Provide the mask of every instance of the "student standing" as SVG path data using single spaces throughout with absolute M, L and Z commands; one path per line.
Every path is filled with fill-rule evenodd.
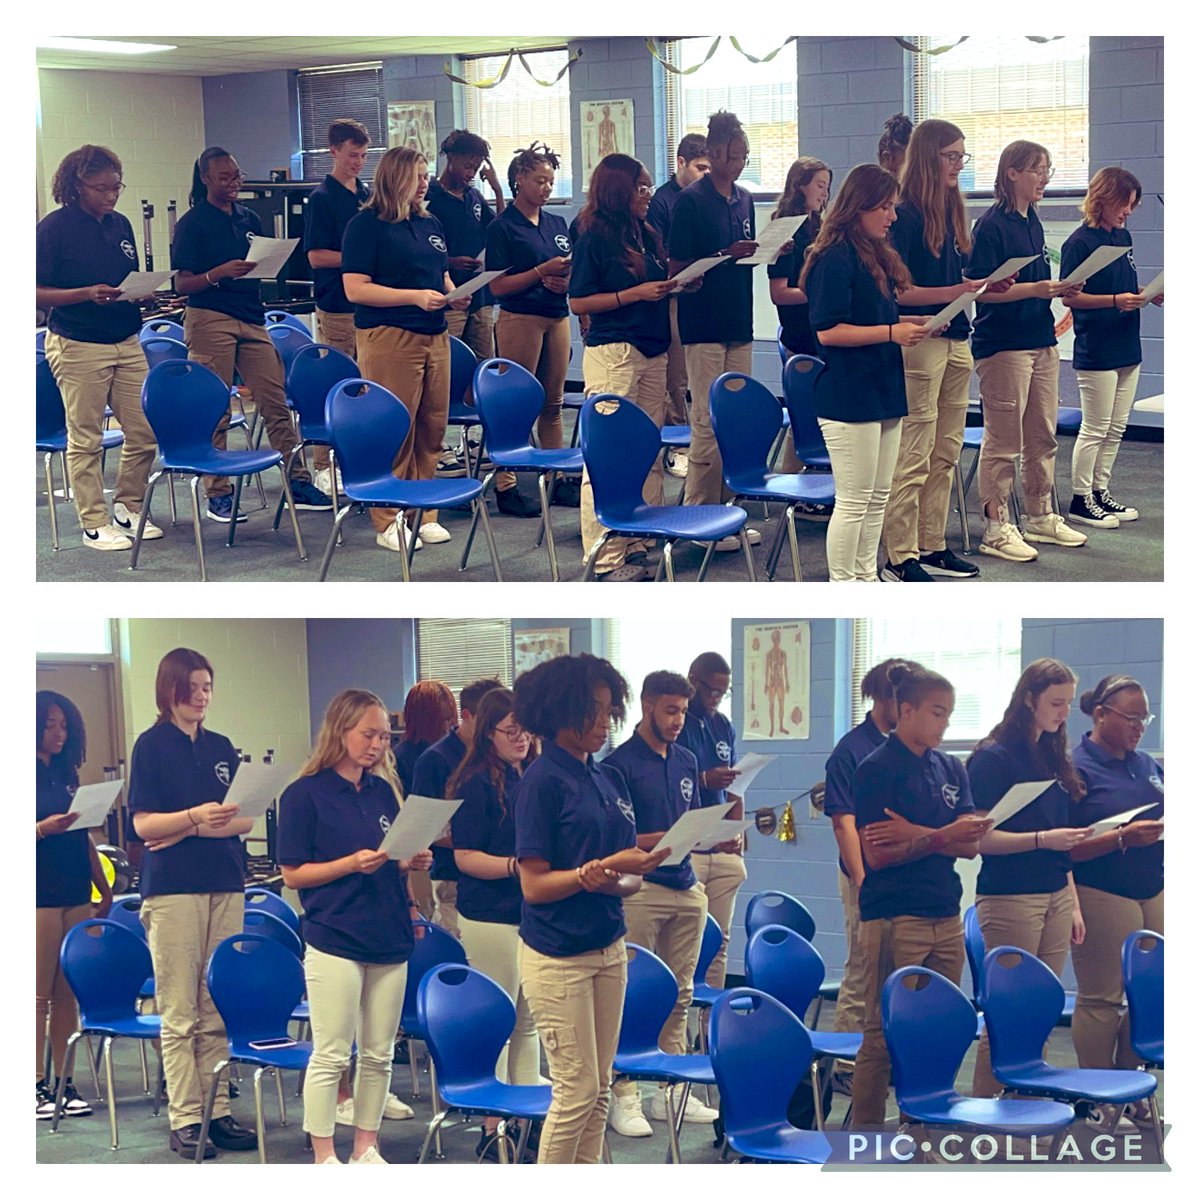
M 625 680 L 607 661 L 588 655 L 551 659 L 518 677 L 515 687 L 515 717 L 520 726 L 542 739 L 543 753 L 524 775 L 515 796 L 516 848 L 523 897 L 519 954 L 521 983 L 546 1052 L 553 1097 L 540 1137 L 538 1163 L 600 1162 L 614 1058 L 618 1041 L 627 971 L 621 896 L 636 890 L 643 875 L 658 867 L 669 851 L 648 852 L 637 848 L 633 807 L 618 775 L 597 765 L 593 757 L 604 745 L 614 720 L 622 720 L 629 691 Z
M 393 864 L 378 847 L 400 810 L 400 792 L 390 745 L 389 715 L 383 702 L 373 693 L 353 688 L 337 694 L 326 709 L 314 752 L 296 780 L 279 797 L 279 858 L 285 885 L 298 891 L 303 909 L 304 965 L 314 1047 L 304 1082 L 304 1127 L 311 1137 L 315 1164 L 338 1163 L 333 1144 L 339 1084 L 355 1045 L 357 1056 L 353 1103 L 355 1132 L 350 1164 L 379 1165 L 385 1162 L 376 1145 L 392 1071 L 393 1046 L 398 1028 L 414 934 L 406 871 L 427 869 L 431 858 L 427 850 Z
M 1085 222 L 1069 236 L 1062 249 L 1060 277 L 1070 273 L 1103 246 L 1129 246 L 1129 252 L 1084 282 L 1082 292 L 1063 301 L 1073 311 L 1074 329 L 1073 364 L 1079 384 L 1083 420 L 1072 454 L 1072 500 L 1067 519 L 1078 524 L 1109 529 L 1138 518 L 1138 511 L 1112 498 L 1108 485 L 1136 391 L 1141 365 L 1140 310 L 1147 302 L 1140 295 L 1127 220 L 1141 200 L 1142 188 L 1136 177 L 1121 167 L 1104 167 L 1091 179 L 1082 209 Z M 1162 294 L 1153 302 L 1162 305 Z
M 771 300 L 777 309 L 781 329 L 780 340 L 789 353 L 821 357 L 821 349 L 814 335 L 809 319 L 808 298 L 797 283 L 808 249 L 815 241 L 830 193 L 832 170 L 818 158 L 801 157 L 794 162 L 788 172 L 783 193 L 771 218 L 805 215 L 806 219 L 793 236 L 793 249 L 768 267 Z
M 957 986 L 965 960 L 960 905 L 962 888 L 952 860 L 974 857 L 990 821 L 974 814 L 966 771 L 960 761 L 938 750 L 954 708 L 954 688 L 943 676 L 915 665 L 901 664 L 888 672 L 896 692 L 897 726 L 886 742 L 861 762 L 854 776 L 855 815 L 866 871 L 860 894 L 861 921 L 859 939 L 864 966 L 864 1002 L 863 1044 L 856 1061 L 852 1093 L 854 1125 L 858 1128 L 881 1128 L 885 1115 L 890 1063 L 882 1028 L 881 1002 L 884 983 L 895 969 L 917 965 L 935 970 Z
M 129 550 L 156 451 L 155 439 L 141 408 L 141 387 L 148 369 L 138 338 L 142 320 L 137 304 L 121 300 L 119 285 L 138 265 L 132 225 L 115 207 L 124 188 L 121 160 L 107 147 L 85 145 L 65 156 L 54 174 L 50 190 L 59 208 L 39 222 L 36 232 L 36 303 L 50 312 L 44 351 L 63 398 L 68 438 L 67 465 L 85 546 L 102 550 Z M 111 521 L 104 500 L 101 446 L 106 407 L 110 405 L 124 433 Z M 143 538 L 161 538 L 164 533 L 147 518 Z
M 1030 541 L 1073 547 L 1086 545 L 1087 536 L 1073 529 L 1052 510 L 1058 405 L 1059 358 L 1050 299 L 1075 295 L 1082 289 L 1051 280 L 1049 253 L 1036 208 L 1054 171 L 1046 148 L 1027 140 L 1008 144 L 1000 155 L 995 184 L 996 202 L 976 223 L 966 274 L 973 279 L 984 279 L 1011 257 L 1035 257 L 1017 273 L 1015 284 L 1003 293 L 984 292 L 978 299 L 971 343 L 979 379 L 985 431 L 979 461 L 979 486 L 987 524 L 980 546 L 981 552 L 1015 562 L 1034 561 L 1039 554 Z M 1010 521 L 1010 502 L 1018 457 L 1021 461 L 1024 518 L 1022 531 Z
M 188 297 L 184 323 L 189 357 L 213 370 L 231 388 L 236 370 L 252 393 L 255 406 L 263 418 L 271 447 L 286 458 L 299 441 L 285 400 L 283 365 L 266 329 L 258 280 L 242 279 L 254 268 L 252 237 L 263 234 L 258 215 L 236 202 L 244 177 L 234 156 L 219 146 L 207 147 L 194 164 L 188 212 L 179 220 L 171 250 L 177 292 Z M 292 460 L 290 482 L 296 509 L 327 510 L 333 506 L 329 496 L 314 487 L 301 455 Z M 233 518 L 232 485 L 227 477 L 205 476 L 209 519 L 228 524 Z M 213 446 L 225 450 L 229 412 L 214 431 Z
M 397 772 L 402 786 L 402 794 L 406 795 L 416 791 L 416 765 L 427 750 L 451 731 L 456 717 L 456 707 L 453 694 L 446 684 L 438 680 L 420 680 L 410 688 L 406 695 L 403 713 L 403 735 L 401 743 L 395 754 Z
M 452 289 L 447 248 L 441 223 L 429 213 L 423 201 L 428 187 L 428 167 L 423 154 L 405 147 L 395 147 L 384 153 L 375 172 L 373 193 L 364 208 L 348 223 L 343 243 L 343 278 L 347 297 L 354 303 L 359 363 L 364 377 L 385 387 L 405 405 L 412 419 L 410 432 L 394 456 L 393 475 L 406 480 L 433 480 L 447 421 L 450 381 L 450 351 L 445 317 L 446 293 Z M 450 533 L 438 522 L 436 509 L 423 512 L 421 530 L 413 531 L 396 509 L 370 508 L 378 546 L 391 551 L 406 551 L 409 539 L 416 535 L 416 547 L 450 541 Z M 466 311 L 471 301 L 467 298 L 451 301 L 451 307 Z
M 204 1108 L 215 1068 L 229 1053 L 225 1030 L 205 982 L 207 963 L 221 941 L 242 931 L 245 881 L 244 851 L 238 839 L 252 829 L 253 820 L 239 817 L 237 806 L 222 802 L 241 759 L 228 738 L 207 728 L 204 722 L 213 692 L 213 670 L 208 660 L 196 650 L 177 648 L 165 655 L 158 667 L 155 690 L 158 713 L 156 724 L 139 737 L 133 749 L 129 783 L 129 806 L 136 835 L 145 843 L 140 879 L 141 917 L 147 928 L 155 979 L 155 999 L 162 1022 L 161 1054 L 167 1094 L 171 1149 L 190 1161 L 196 1156 Z M 218 1087 L 208 1136 L 218 1149 L 251 1150 L 257 1145 L 256 1133 L 239 1125 L 230 1114 L 228 1090 Z M 216 1150 L 206 1144 L 203 1157 L 212 1157 Z

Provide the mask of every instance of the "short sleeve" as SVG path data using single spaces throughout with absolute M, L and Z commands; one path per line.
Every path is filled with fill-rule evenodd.
M 445 799 L 445 791 L 450 778 L 446 761 L 440 754 L 434 754 L 431 749 L 426 751 L 417 759 L 413 769 L 411 790 L 412 794 Z
M 58 267 L 58 240 L 54 235 L 52 222 L 42 221 L 37 226 L 35 237 L 36 261 L 36 285 L 43 287 L 51 287 L 60 286 L 56 283 Z
M 460 791 L 461 803 L 451 821 L 451 838 L 455 849 L 487 851 L 490 839 L 489 820 L 489 801 L 491 797 L 491 786 L 483 776 L 476 776 L 467 782 Z
M 131 813 L 163 811 L 160 790 L 159 755 L 143 734 L 135 744 L 131 760 L 129 777 L 128 806 Z
M 952 771 L 956 775 L 958 783 L 958 795 L 954 810 L 956 816 L 972 813 L 975 809 L 972 789 L 966 768 L 958 758 L 950 757 L 949 760 L 952 764 Z
M 855 811 L 854 792 L 855 764 L 852 755 L 836 747 L 826 764 L 824 812 L 828 816 L 843 814 L 853 815 Z
M 1060 280 L 1067 276 L 1087 258 L 1088 252 L 1084 240 L 1077 231 L 1067 238 L 1062 248 L 1060 261 L 1059 276 Z
M 603 276 L 605 265 L 602 253 L 602 241 L 591 232 L 582 236 L 575 244 L 569 288 L 571 296 L 580 298 L 597 294 L 610 289 L 604 286 Z
M 302 866 L 315 860 L 314 841 L 316 813 L 304 781 L 295 781 L 280 796 L 276 856 L 279 863 L 286 866 Z
M 486 233 L 485 244 L 486 266 L 488 270 L 505 270 L 511 268 L 513 264 L 511 245 L 504 221 L 497 220 L 488 226 Z
M 679 749 L 685 756 L 685 776 L 692 780 L 692 793 L 689 808 L 700 808 L 702 805 L 700 792 L 699 771 L 698 763 L 694 754 L 685 747 L 679 745 Z
M 851 257 L 855 252 L 849 245 L 833 246 L 815 259 L 805 282 L 805 290 L 809 303 L 809 320 L 814 331 L 827 330 L 850 320 L 852 308 L 854 267 Z
M 775 262 L 768 265 L 767 273 L 768 279 L 792 279 L 796 264 L 796 251 L 794 250 L 780 256 Z
M 187 271 L 193 274 L 199 274 L 205 270 L 203 241 L 196 216 L 193 211 L 180 220 L 176 229 L 176 234 L 171 246 L 171 260 L 173 269 Z
M 981 280 L 987 277 L 1005 261 L 1002 251 L 1001 240 L 995 222 L 987 219 L 985 214 L 974 226 L 971 254 L 964 270 L 964 276 L 974 280 Z
M 337 236 L 336 224 L 326 198 L 321 193 L 314 193 L 305 209 L 304 236 L 304 251 L 318 250 L 341 251 L 341 243 Z
M 915 215 L 903 207 L 896 209 L 896 219 L 890 230 L 891 241 L 901 259 L 908 265 L 911 261 L 910 257 L 915 242 L 922 234 L 921 223 Z
M 483 195 L 481 191 L 479 194 L 481 203 L 480 214 L 480 223 L 486 238 L 486 231 L 492 222 L 496 219 L 496 215 L 491 205 Z
M 669 257 L 686 263 L 702 256 L 702 251 L 697 248 L 696 211 L 696 200 L 685 191 L 677 200 L 671 222 L 670 234 Z
M 660 239 L 666 244 L 668 227 L 670 223 L 670 211 L 665 198 L 665 194 L 660 189 L 652 200 L 646 218 L 646 223 L 657 232 Z
M 377 239 L 377 223 L 370 214 L 358 214 L 347 224 L 342 245 L 342 273 L 358 274 L 373 278 L 378 270 Z
M 516 854 L 518 858 L 537 858 L 549 862 L 553 860 L 561 808 L 560 785 L 552 778 L 531 780 L 527 775 L 520 786 L 515 811 L 516 841 Z
M 886 767 L 875 763 L 869 758 L 861 763 L 854 775 L 853 788 L 853 801 L 857 828 L 861 829 L 871 824 L 889 819 L 884 809 L 892 803 L 894 789 L 892 775 Z
M 991 810 L 1012 786 L 1014 781 L 1014 772 L 1006 755 L 994 746 L 985 746 L 972 756 L 967 768 L 967 774 L 975 807 L 981 810 Z

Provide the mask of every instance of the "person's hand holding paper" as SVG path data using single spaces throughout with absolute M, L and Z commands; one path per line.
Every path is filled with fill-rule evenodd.
M 431 797 L 409 795 L 378 848 L 391 859 L 410 860 L 431 846 L 462 802 L 458 800 L 449 801 Z

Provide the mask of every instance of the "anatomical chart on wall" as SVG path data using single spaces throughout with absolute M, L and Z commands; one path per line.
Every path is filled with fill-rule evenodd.
M 810 652 L 810 627 L 807 621 L 745 625 L 743 632 L 743 710 L 739 731 L 743 740 L 784 738 L 805 739 L 809 738 Z

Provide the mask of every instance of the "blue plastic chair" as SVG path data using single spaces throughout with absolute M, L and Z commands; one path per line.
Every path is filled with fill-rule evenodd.
M 281 920 L 299 937 L 301 930 L 300 916 L 282 897 L 267 888 L 253 887 L 245 889 L 244 903 L 246 912 L 257 911 L 265 912 Z
M 35 379 L 36 408 L 35 421 L 35 449 L 44 456 L 44 475 L 50 519 L 53 550 L 60 549 L 54 483 L 53 462 L 55 455 L 59 457 L 64 497 L 68 494 L 69 484 L 66 463 L 67 437 L 65 410 L 60 390 L 45 355 L 40 353 L 36 356 Z M 124 435 L 119 431 L 104 431 L 101 443 L 103 451 L 123 445 Z
M 592 396 L 580 412 L 582 448 L 592 487 L 597 520 L 605 527 L 605 534 L 591 547 L 582 579 L 590 580 L 598 554 L 611 536 L 663 539 L 663 552 L 657 576 L 674 583 L 673 545 L 679 539 L 709 543 L 696 580 L 704 580 L 717 542 L 735 534 L 740 542 L 749 579 L 755 581 L 754 561 L 745 532 L 747 513 L 737 505 L 690 505 L 654 506 L 643 502 L 643 486 L 661 448 L 661 433 L 651 418 L 631 401 L 608 393 Z
M 984 959 L 980 995 L 990 1042 L 993 1072 L 1007 1091 L 1044 1096 L 1072 1103 L 1114 1104 L 1115 1111 L 1110 1132 L 1114 1132 L 1125 1104 L 1147 1099 L 1151 1105 L 1160 1158 L 1162 1154 L 1162 1131 L 1156 1099 L 1157 1078 L 1144 1071 L 1120 1069 L 1056 1068 L 1044 1061 L 1044 1047 L 1064 1007 L 1064 989 L 1052 970 L 1032 954 L 1014 947 L 1000 946 L 992 949 Z
M 293 329 L 308 336 L 309 340 L 313 340 L 310 327 L 296 315 L 282 310 L 270 309 L 264 312 L 264 321 L 268 329 L 279 327 L 285 327 Z
M 35 349 L 36 353 L 40 354 L 44 353 L 45 339 L 48 330 L 43 327 L 35 330 Z
M 483 443 L 493 464 L 483 484 L 485 501 L 499 471 L 537 474 L 542 517 L 538 535 L 539 544 L 544 534 L 550 564 L 552 581 L 559 581 L 556 550 L 550 516 L 550 506 L 555 481 L 559 475 L 580 475 L 583 469 L 583 453 L 577 449 L 539 449 L 531 444 L 532 430 L 545 404 L 544 389 L 535 376 L 518 364 L 502 358 L 487 359 L 476 368 L 473 386 L 476 409 L 483 428 Z M 460 569 L 465 567 L 474 536 L 477 518 L 473 523 L 465 544 Z
M 140 553 L 145 516 L 149 513 L 154 490 L 161 476 L 178 474 L 190 476 L 194 536 L 199 561 L 201 582 L 208 580 L 201 531 L 200 478 L 205 475 L 234 476 L 237 480 L 232 511 L 237 515 L 242 478 L 279 466 L 300 561 L 307 560 L 282 454 L 273 450 L 220 451 L 212 446 L 212 435 L 230 405 L 229 392 L 222 380 L 211 370 L 191 360 L 163 362 L 150 371 L 142 387 L 142 406 L 159 445 L 160 459 L 157 469 L 150 475 L 131 554 L 130 570 L 135 569 Z M 228 544 L 232 546 L 237 520 L 231 520 Z
M 322 561 L 319 579 L 324 582 L 344 521 L 356 505 L 416 511 L 418 528 L 425 509 L 468 507 L 481 518 L 496 582 L 501 582 L 501 571 L 486 507 L 481 498 L 484 486 L 474 479 L 399 480 L 392 472 L 392 465 L 411 428 L 411 417 L 403 403 L 383 386 L 360 379 L 349 379 L 332 386 L 326 400 L 326 422 L 341 471 L 345 504 L 338 510 Z M 408 583 L 415 541 L 412 537 L 408 550 L 400 555 L 402 579 Z
M 784 521 L 778 528 L 767 558 L 767 577 L 773 578 L 786 531 L 795 582 L 802 580 L 795 522 L 796 505 L 833 505 L 834 497 L 832 475 L 817 473 L 775 474 L 769 461 L 783 429 L 783 409 L 768 389 L 750 376 L 736 372 L 725 372 L 712 382 L 709 394 L 711 423 L 721 456 L 723 479 L 734 500 L 758 500 L 785 504 Z
M 816 922 L 807 908 L 801 901 L 781 891 L 767 890 L 752 896 L 747 906 L 744 919 L 747 941 L 759 930 L 769 925 L 780 925 L 793 930 L 810 943 L 816 933 Z
M 282 322 L 268 325 L 268 334 L 283 363 L 285 378 L 296 356 L 300 350 L 315 343 L 311 333 L 302 326 L 298 329 L 294 324 Z
M 410 1044 L 414 1041 L 428 1042 L 427 1032 L 417 1002 L 419 988 L 427 972 L 444 965 L 465 966 L 467 962 L 466 954 L 459 940 L 437 926 L 423 920 L 413 922 L 415 932 L 419 925 L 423 930 L 423 936 L 415 939 L 413 952 L 408 961 L 405 996 L 402 1005 L 400 1028 L 410 1042 L 409 1057 L 414 1099 L 420 1096 L 415 1052 Z M 437 1104 L 438 1085 L 435 1065 L 431 1065 L 431 1089 Z
M 108 919 L 133 933 L 148 944 L 148 934 L 139 914 L 143 903 L 141 895 L 132 894 L 114 898 Z M 152 969 L 138 993 L 139 1002 L 154 998 L 155 984 Z
M 478 361 L 470 347 L 459 338 L 450 335 L 450 399 L 447 423 L 461 429 L 462 445 L 466 472 L 471 477 L 478 478 L 482 456 L 482 446 L 476 457 L 472 458 L 469 436 L 469 429 L 480 424 L 480 416 L 473 397 L 473 380 Z M 472 403 L 467 403 L 467 392 L 472 392 Z
M 961 456 L 955 465 L 955 481 L 956 501 L 959 515 L 963 554 L 971 554 L 971 546 L 967 515 L 967 496 L 978 468 L 983 438 L 983 426 L 968 426 L 964 428 L 962 449 L 974 452 L 969 470 L 965 476 L 962 469 Z
M 262 1095 L 262 1076 L 270 1071 L 276 1079 L 281 1125 L 288 1125 L 280 1072 L 286 1070 L 305 1071 L 312 1052 L 312 1042 L 298 1042 L 278 1049 L 257 1049 L 250 1044 L 288 1038 L 288 1021 L 306 986 L 301 961 L 286 948 L 262 935 L 248 932 L 224 939 L 215 950 L 207 967 L 207 987 L 224 1024 L 229 1053 L 215 1066 L 202 1121 L 196 1156 L 197 1163 L 202 1162 L 216 1097 L 224 1071 L 232 1063 L 244 1063 L 256 1067 L 253 1078 L 259 1163 L 267 1163 Z
M 188 356 L 187 346 L 183 339 L 167 334 L 140 337 L 140 345 L 146 357 L 148 365 L 151 369 L 162 361 L 185 360 Z
M 693 976 L 693 1007 L 711 1007 L 726 989 L 713 987 L 706 983 L 707 973 L 720 950 L 723 934 L 719 924 L 710 912 L 706 917 L 697 963 Z M 701 1021 L 702 1043 L 705 1036 L 705 1022 Z
M 285 920 L 266 911 L 245 908 L 243 919 L 243 932 L 256 934 L 274 941 L 288 951 L 298 960 L 303 960 L 304 948 L 299 936 Z
M 517 1118 L 524 1119 L 515 1161 L 523 1162 L 533 1121 L 545 1118 L 551 1102 L 550 1085 L 512 1085 L 496 1077 L 497 1058 L 515 1027 L 515 1010 L 511 999 L 493 980 L 467 965 L 445 964 L 433 967 L 424 974 L 416 994 L 417 1019 L 424 1031 L 443 1106 L 432 1118 L 417 1161 L 426 1162 L 431 1144 L 437 1140 L 447 1118 L 457 1111 L 463 1118 L 454 1126 L 465 1124 L 474 1117 L 500 1117 L 498 1148 L 502 1163 L 507 1160 L 506 1122 Z
M 62 1114 L 65 1083 L 72 1075 L 79 1038 L 95 1034 L 101 1038 L 101 1055 L 104 1059 L 111 1148 L 116 1151 L 119 1146 L 111 1045 L 118 1038 L 134 1038 L 144 1043 L 161 1037 L 161 1018 L 155 1015 L 143 1016 L 137 1010 L 138 992 L 153 969 L 147 941 L 111 920 L 89 919 L 69 930 L 60 949 L 60 967 L 80 1006 L 80 1027 L 68 1039 L 51 1128 L 56 1133 Z M 154 1096 L 154 1114 L 158 1116 L 162 1091 L 161 1067 Z
M 784 402 L 789 415 L 795 452 L 800 462 L 810 469 L 824 471 L 831 470 L 830 460 L 815 412 L 813 394 L 815 383 L 825 365 L 819 358 L 805 355 L 791 355 L 783 367 Z
M 898 968 L 885 982 L 882 995 L 883 1030 L 891 1061 L 901 1128 L 910 1123 L 954 1126 L 964 1130 L 1023 1136 L 1064 1131 L 1074 1120 L 1074 1110 L 1066 1104 L 1043 1100 L 983 1099 L 962 1096 L 955 1089 L 956 1076 L 967 1050 L 975 1038 L 976 1013 L 969 999 L 951 982 L 925 967 Z
M 182 323 L 166 318 L 155 318 L 144 323 L 139 333 L 139 339 L 143 343 L 148 339 L 161 336 L 167 336 L 182 342 L 185 338 L 185 330 Z
M 667 1082 L 666 1099 L 669 1140 L 668 1161 L 678 1164 L 681 1160 L 678 1136 L 692 1085 L 716 1086 L 717 1081 L 707 1054 L 685 1055 L 668 1054 L 659 1049 L 659 1037 L 678 1000 L 679 987 L 667 964 L 647 949 L 627 942 L 628 974 L 617 1052 L 613 1064 L 614 1075 L 624 1075 L 632 1079 Z M 683 1084 L 682 1095 L 677 1109 L 674 1100 L 674 1084 Z
M 1122 951 L 1122 972 L 1128 1007 L 1131 1047 L 1149 1067 L 1162 1069 L 1165 1065 L 1164 1050 L 1164 1007 L 1165 943 L 1162 935 L 1148 930 L 1141 930 L 1130 934 L 1125 940 Z
M 747 987 L 728 990 L 714 1005 L 711 1018 L 711 1062 L 721 1096 L 725 1135 L 729 1147 L 747 1161 L 820 1164 L 833 1152 L 823 1132 L 795 1128 L 786 1118 L 790 1099 L 810 1071 L 812 1048 L 810 1035 L 795 1015 L 769 996 Z

